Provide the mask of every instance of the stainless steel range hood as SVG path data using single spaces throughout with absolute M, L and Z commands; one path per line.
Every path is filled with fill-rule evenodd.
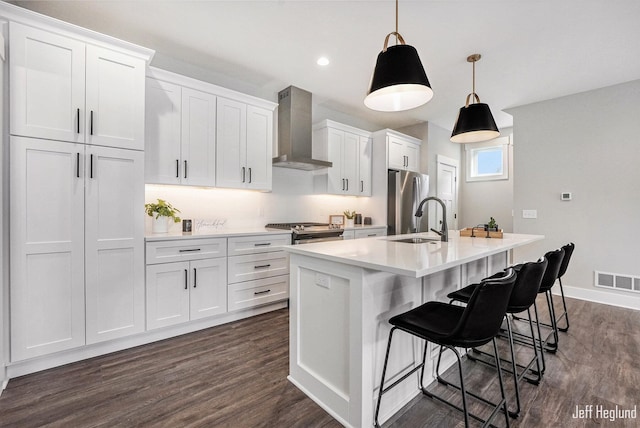
M 333 163 L 312 158 L 312 93 L 296 87 L 291 86 L 279 92 L 278 97 L 278 157 L 273 158 L 273 166 L 290 168 L 310 171 L 323 168 L 331 167 Z

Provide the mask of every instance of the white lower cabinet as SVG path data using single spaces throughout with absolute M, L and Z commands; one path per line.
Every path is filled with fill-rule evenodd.
M 158 241 L 147 242 L 147 269 L 146 290 L 147 312 L 147 329 L 152 329 L 169 326 L 189 321 L 227 313 L 227 281 L 226 238 Z M 165 260 L 175 260 L 172 262 L 165 262 Z
M 11 361 L 17 361 L 70 349 L 84 345 L 144 331 L 144 311 L 143 216 L 139 210 L 144 202 L 143 152 L 11 136 L 10 191 L 11 301 Z
M 286 299 L 289 297 L 289 258 L 286 252 L 277 247 L 289 243 L 291 238 L 291 234 L 277 234 L 277 235 L 233 237 L 228 239 L 229 256 L 228 261 L 228 305 L 229 311 L 249 308 Z

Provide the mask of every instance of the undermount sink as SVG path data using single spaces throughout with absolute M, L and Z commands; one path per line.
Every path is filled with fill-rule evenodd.
M 413 238 L 395 239 L 390 239 L 390 241 L 406 243 L 418 244 L 423 243 L 435 243 L 440 241 L 442 239 L 438 238 L 431 238 L 415 237 L 411 237 Z

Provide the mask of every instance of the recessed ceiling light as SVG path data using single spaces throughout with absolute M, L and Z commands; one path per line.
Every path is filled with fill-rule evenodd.
M 330 62 L 328 58 L 323 56 L 323 57 L 318 58 L 317 63 L 318 65 L 323 66 L 327 66 Z

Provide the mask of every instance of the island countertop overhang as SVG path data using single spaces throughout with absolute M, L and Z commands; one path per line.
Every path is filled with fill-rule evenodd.
M 398 239 L 416 237 L 438 239 L 436 235 L 428 233 L 389 236 L 340 241 L 334 241 L 284 247 L 290 254 L 297 254 L 360 267 L 380 271 L 418 278 L 456 266 L 535 242 L 544 239 L 544 235 L 536 235 L 505 233 L 503 238 L 459 237 L 456 231 L 450 231 L 449 242 L 443 242 L 436 240 L 418 244 L 401 242 L 397 242 Z

